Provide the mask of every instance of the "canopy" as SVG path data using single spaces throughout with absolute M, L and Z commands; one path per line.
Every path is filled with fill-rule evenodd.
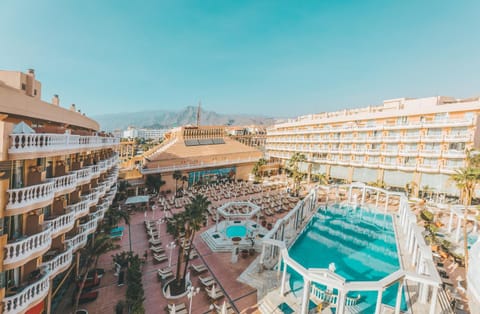
M 145 203 L 149 201 L 149 196 L 133 196 L 135 197 L 130 197 L 126 200 L 125 205 L 135 204 L 140 203 Z

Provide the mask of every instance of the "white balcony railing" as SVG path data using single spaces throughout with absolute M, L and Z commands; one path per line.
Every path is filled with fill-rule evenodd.
M 80 233 L 70 239 L 65 240 L 65 242 L 67 245 L 67 247 L 72 249 L 72 251 L 75 251 L 82 247 L 86 245 L 88 239 L 87 235 L 89 235 L 86 233 Z
M 92 178 L 97 178 L 99 177 L 101 173 L 99 165 L 92 165 L 88 167 L 90 169 L 90 173 Z
M 237 164 L 253 162 L 257 161 L 259 157 L 251 157 L 247 158 L 229 159 L 223 161 L 207 162 L 202 162 L 187 164 L 178 165 L 162 167 L 150 168 L 145 168 L 141 169 L 141 173 L 144 174 L 160 173 L 167 172 L 172 172 L 176 170 L 185 170 L 209 167 L 221 166 Z
M 6 206 L 6 210 L 12 210 L 17 209 L 28 206 L 32 206 L 44 202 L 53 200 L 54 196 L 54 182 L 47 182 L 39 184 L 21 188 L 7 190 L 8 196 L 8 202 Z
M 94 136 L 86 136 L 63 134 L 34 133 L 32 134 L 10 134 L 10 145 L 8 150 L 9 154 L 30 153 L 52 152 L 79 149 L 91 149 L 115 146 L 119 144 L 119 138 Z
M 60 216 L 54 219 L 45 221 L 44 225 L 45 223 L 46 228 L 50 228 L 52 238 L 56 237 L 59 233 L 64 233 L 72 229 L 75 223 L 75 211 L 74 213 L 73 211 L 66 214 Z
M 92 219 L 83 224 L 80 224 L 78 230 L 79 228 L 79 233 L 84 234 L 89 234 L 95 232 L 96 229 L 98 224 L 97 223 L 97 219 Z
M 54 183 L 54 191 L 56 195 L 60 195 L 66 193 L 71 190 L 76 188 L 77 182 L 77 173 L 68 174 L 68 175 L 52 178 L 48 180 Z
M 73 257 L 73 249 L 69 249 L 62 253 L 61 253 L 52 259 L 52 260 L 42 263 L 42 265 L 46 270 L 50 278 L 54 277 L 61 272 L 67 269 L 71 264 Z
M 87 200 L 85 200 L 72 205 L 68 205 L 67 208 L 67 210 L 74 212 L 75 218 L 76 219 L 77 219 L 86 215 L 89 213 L 89 201 Z
M 3 299 L 4 306 L 3 314 L 23 313 L 33 304 L 37 303 L 42 300 L 46 297 L 49 291 L 50 286 L 50 279 L 48 275 L 45 275 L 42 279 L 30 285 L 25 288 L 20 292 L 12 296 L 6 297 Z
M 88 168 L 85 168 L 73 171 L 72 172 L 76 174 L 78 183 L 81 184 L 88 183 L 91 179 L 91 175 L 90 168 L 86 167 Z
M 30 257 L 40 253 L 41 254 L 49 248 L 51 244 L 51 229 L 47 229 L 24 239 L 14 242 L 5 244 L 4 255 L 4 265 L 15 263 L 29 258 Z

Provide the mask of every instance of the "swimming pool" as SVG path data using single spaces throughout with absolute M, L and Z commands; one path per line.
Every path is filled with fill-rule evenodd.
M 239 237 L 245 237 L 247 233 L 247 227 L 244 225 L 239 225 L 241 224 L 237 225 L 233 225 L 226 227 L 225 233 L 228 238 Z
M 377 281 L 400 269 L 395 236 L 391 216 L 359 208 L 332 206 L 325 210 L 319 210 L 289 250 L 289 256 L 306 268 L 328 268 L 331 263 L 335 264 L 335 273 L 343 277 L 348 281 Z M 377 296 L 377 292 L 357 291 L 350 291 L 347 295 L 354 297 L 360 294 L 361 298 L 359 305 L 362 313 L 374 313 Z M 289 267 L 291 290 L 297 293 L 303 288 L 303 277 Z M 383 292 L 382 303 L 394 306 L 397 292 L 397 285 L 393 285 Z M 402 297 L 402 310 L 406 310 L 406 303 Z M 323 289 L 328 288 L 318 284 L 314 284 Z

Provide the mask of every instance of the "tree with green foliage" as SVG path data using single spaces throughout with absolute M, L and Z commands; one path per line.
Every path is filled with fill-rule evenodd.
M 145 298 L 144 290 L 142 280 L 142 273 L 141 268 L 144 262 L 137 254 L 133 255 L 130 253 L 128 262 L 128 266 L 126 280 L 127 278 L 126 302 L 129 313 L 134 314 L 145 314 L 145 309 L 143 305 Z
M 155 193 L 159 193 L 160 188 L 165 184 L 165 183 L 164 179 L 163 181 L 161 175 L 147 175 L 146 177 L 145 184 L 149 190 L 153 191 Z
M 179 170 L 175 170 L 172 175 L 172 176 L 175 181 L 175 197 L 179 196 L 178 195 L 178 182 L 182 177 L 182 172 Z
M 188 184 L 188 176 L 184 175 L 181 177 L 182 185 L 182 190 L 186 189 L 185 188 L 185 184 Z
M 262 166 L 266 165 L 267 163 L 267 162 L 264 158 L 260 158 L 254 165 L 252 171 L 252 175 L 253 173 L 255 177 L 255 181 L 259 181 L 260 180 L 262 175 L 261 170 Z
M 307 161 L 306 157 L 304 154 L 296 152 L 291 157 L 288 161 L 287 164 L 287 168 L 289 176 L 293 179 L 294 185 L 293 190 L 298 193 L 299 186 L 302 180 L 305 175 L 305 173 L 300 171 L 299 168 L 299 164 Z
M 80 252 L 84 257 L 86 261 L 83 274 L 81 277 L 82 279 L 76 295 L 73 314 L 78 310 L 79 301 L 88 276 L 88 273 L 92 270 L 97 268 L 98 261 L 100 256 L 118 247 L 113 243 L 111 238 L 107 235 L 102 233 L 98 235 L 94 238 L 93 242 L 81 249 Z
M 186 287 L 186 275 L 190 259 L 190 255 L 196 233 L 203 225 L 207 210 L 211 203 L 208 198 L 201 194 L 197 194 L 190 198 L 191 203 L 185 206 L 185 211 L 174 214 L 172 218 L 168 219 L 167 224 L 167 232 L 172 235 L 173 235 L 177 242 L 179 248 L 176 273 L 176 277 L 170 287 L 173 294 L 177 295 L 185 291 Z M 181 234 L 183 234 L 183 244 L 179 238 Z
M 466 166 L 463 168 L 457 169 L 454 174 L 451 175 L 450 178 L 456 185 L 460 192 L 460 199 L 462 203 L 465 207 L 465 216 L 467 215 L 468 207 L 470 206 L 475 193 L 475 189 L 477 185 L 480 180 L 479 155 L 473 155 L 471 151 L 467 151 L 467 157 Z M 468 267 L 468 232 L 467 227 L 468 221 L 465 219 L 463 219 L 463 232 L 465 268 L 467 271 Z

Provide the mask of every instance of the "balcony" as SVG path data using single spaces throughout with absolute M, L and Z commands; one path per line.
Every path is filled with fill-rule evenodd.
M 420 172 L 435 173 L 439 172 L 439 165 L 437 164 L 425 164 L 418 166 L 417 169 Z
M 87 238 L 87 233 L 80 233 L 75 236 L 69 239 L 66 239 L 65 242 L 66 243 L 68 248 L 72 250 L 74 252 L 83 247 L 87 244 L 88 236 Z
M 444 137 L 444 141 L 447 142 L 468 142 L 472 141 L 472 135 L 470 134 L 458 134 L 456 135 L 447 135 Z
M 259 157 L 246 157 L 248 158 L 226 159 L 228 160 L 209 162 L 203 162 L 205 161 L 195 163 L 183 164 L 176 165 L 172 166 L 159 167 L 153 168 L 144 168 L 139 171 L 143 174 L 150 174 L 157 173 L 172 172 L 176 170 L 189 170 L 208 167 L 214 167 L 246 163 L 250 163 L 258 161 Z
M 97 178 L 99 177 L 101 173 L 99 165 L 92 165 L 88 167 L 90 169 L 91 177 L 93 178 Z
M 388 150 L 381 151 L 381 155 L 386 156 L 397 156 L 398 154 L 398 150 L 396 149 L 386 149 Z
M 89 213 L 89 202 L 90 201 L 86 200 L 75 204 L 67 206 L 67 210 L 70 211 L 74 212 L 75 219 L 77 219 L 86 215 Z
M 422 136 L 421 139 L 422 142 L 434 142 L 436 143 L 443 142 L 444 136 L 440 134 L 436 134 L 438 135 L 430 135 Z
M 359 167 L 363 166 L 364 162 L 363 160 L 352 160 L 351 162 L 350 160 L 350 165 L 355 167 Z
M 380 150 L 378 149 L 369 149 L 365 151 L 366 156 L 367 155 L 371 155 L 376 156 L 380 155 Z
M 450 158 L 454 159 L 454 158 L 458 159 L 462 159 L 466 158 L 466 153 L 462 150 L 448 150 L 442 152 L 442 157 L 445 158 Z
M 416 164 L 404 164 L 406 165 L 401 165 L 397 166 L 397 169 L 403 171 L 415 171 L 416 169 Z
M 49 248 L 51 244 L 51 229 L 46 229 L 46 230 L 23 239 L 21 239 L 11 243 L 7 243 L 5 247 L 4 264 L 5 269 L 11 269 L 16 267 L 21 264 L 24 264 L 29 261 L 45 253 Z
M 437 149 L 425 149 L 418 152 L 420 157 L 437 157 L 437 158 L 441 156 L 441 149 L 440 147 Z
M 52 156 L 58 155 L 65 152 L 72 151 L 85 151 L 94 149 L 98 149 L 117 146 L 119 143 L 119 138 L 93 136 L 85 136 L 65 134 L 55 134 L 41 133 L 37 134 L 10 134 L 10 145 L 8 151 L 11 159 L 24 158 L 30 158 Z
M 79 227 L 79 233 L 87 235 L 95 232 L 98 224 L 97 222 L 98 220 L 99 219 L 95 218 L 91 220 L 90 220 L 83 224 L 80 224 Z
M 33 209 L 38 208 L 45 206 L 49 204 L 53 201 L 54 195 L 54 182 L 47 182 L 39 184 L 21 188 L 11 189 L 7 190 L 8 196 L 8 202 L 6 206 L 6 215 L 9 216 L 21 214 Z
M 94 206 L 97 204 L 99 197 L 99 196 L 97 192 L 92 192 L 86 195 L 81 196 L 81 200 L 84 201 L 86 201 L 89 208 L 90 207 Z
M 72 173 L 75 173 L 77 177 L 77 184 L 84 184 L 89 183 L 92 177 L 91 178 L 91 173 L 90 168 L 83 168 L 83 169 L 72 171 Z
M 423 127 L 426 128 L 434 128 L 448 126 L 454 126 L 458 127 L 463 126 L 468 126 L 473 125 L 473 119 L 442 119 L 444 120 L 433 121 L 423 122 Z
M 75 212 L 73 211 L 55 218 L 50 220 L 46 220 L 44 223 L 45 227 L 50 229 L 51 231 L 51 237 L 54 238 L 60 234 L 67 232 L 73 228 L 75 223 Z
M 55 256 L 50 260 L 44 262 L 42 265 L 46 270 L 50 279 L 53 279 L 55 276 L 64 271 L 71 265 L 73 257 L 73 250 L 69 249 Z
M 379 166 L 379 161 L 377 160 L 372 160 L 374 161 L 369 160 L 369 161 L 364 162 L 364 166 L 370 168 L 378 168 Z
M 415 143 L 419 142 L 421 137 L 420 134 L 406 134 L 405 136 L 401 137 L 401 142 L 406 143 Z
M 50 279 L 48 275 L 44 275 L 39 281 L 35 282 L 24 288 L 19 292 L 12 296 L 5 297 L 3 300 L 4 306 L 3 313 L 6 314 L 23 313 L 31 307 L 37 304 L 45 298 L 48 294 L 50 286 Z
M 404 149 L 399 151 L 399 155 L 402 156 L 413 157 L 417 157 L 418 155 L 418 149 Z
M 59 196 L 63 194 L 69 193 L 74 191 L 77 185 L 77 173 L 68 174 L 68 175 L 52 178 L 48 180 L 54 183 L 54 190 L 55 196 Z
M 366 153 L 368 151 L 364 149 L 354 149 L 356 150 L 352 150 L 351 153 L 351 154 L 358 155 L 362 155 Z
M 440 169 L 440 172 L 444 174 L 452 174 L 456 173 L 457 170 L 463 167 L 464 166 L 450 165 L 446 165 Z
M 397 164 L 395 163 L 387 162 L 385 162 L 381 164 L 380 163 L 380 167 L 386 169 L 390 169 L 392 170 L 397 168 Z
M 400 136 L 398 135 L 394 135 L 392 136 L 384 136 L 383 138 L 383 142 L 388 143 L 396 143 L 400 141 Z

